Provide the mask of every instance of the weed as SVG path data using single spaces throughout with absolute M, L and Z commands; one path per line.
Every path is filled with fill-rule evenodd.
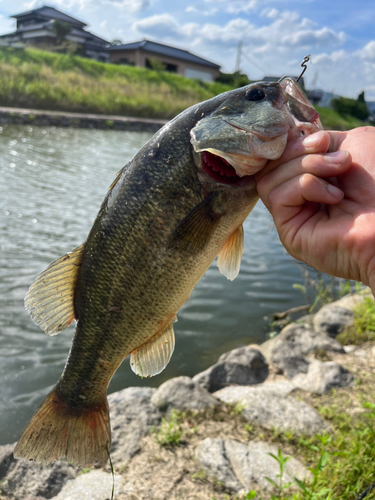
M 163 418 L 159 427 L 155 427 L 151 429 L 151 433 L 155 433 L 155 439 L 161 446 L 170 447 L 178 446 L 182 435 L 181 424 L 179 420 L 179 414 L 173 409 L 168 419 Z
M 292 485 L 292 482 L 285 483 L 283 480 L 283 476 L 285 471 L 286 464 L 290 457 L 284 457 L 280 448 L 278 448 L 278 452 L 277 456 L 271 453 L 268 454 L 277 461 L 279 465 L 279 473 L 275 476 L 279 479 L 278 483 L 269 477 L 264 478 L 273 485 L 278 493 L 279 499 L 282 495 L 284 490 L 288 488 Z M 276 500 L 277 496 L 276 498 L 272 493 L 271 496 L 272 500 Z
M 338 341 L 344 345 L 354 344 L 359 345 L 369 341 L 375 340 L 375 300 L 371 297 L 365 297 L 363 301 L 357 305 L 354 311 L 354 324 L 346 329 L 336 337 Z

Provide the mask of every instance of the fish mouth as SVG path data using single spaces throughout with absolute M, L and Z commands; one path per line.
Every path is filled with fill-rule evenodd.
M 204 172 L 213 180 L 218 183 L 239 187 L 246 187 L 253 179 L 253 175 L 239 176 L 234 167 L 225 159 L 208 151 L 203 151 L 201 154 L 201 162 Z

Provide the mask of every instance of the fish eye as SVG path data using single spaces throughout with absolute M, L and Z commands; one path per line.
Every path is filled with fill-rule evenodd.
M 248 90 L 245 95 L 245 98 L 250 101 L 258 101 L 262 100 L 265 96 L 265 92 L 261 89 L 256 87 Z

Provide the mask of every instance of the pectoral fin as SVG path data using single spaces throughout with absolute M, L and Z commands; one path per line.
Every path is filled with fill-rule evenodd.
M 175 344 L 175 340 L 173 326 L 173 321 L 160 334 L 154 337 L 148 342 L 131 352 L 130 365 L 134 373 L 142 377 L 148 377 L 156 375 L 164 369 L 168 363 L 174 350 Z
M 182 221 L 177 226 L 170 237 L 169 247 L 181 251 L 186 251 L 193 254 L 203 250 L 210 239 L 220 219 L 221 215 L 214 212 L 212 208 L 212 195 L 210 195 L 190 211 Z
M 74 307 L 74 293 L 78 272 L 82 259 L 84 244 L 72 251 L 53 263 L 42 273 L 37 277 L 29 289 L 25 297 L 25 306 L 34 322 L 49 335 L 56 335 L 68 327 L 75 318 Z
M 229 280 L 233 281 L 237 276 L 239 272 L 241 260 L 244 249 L 244 236 L 243 227 L 241 224 L 232 234 L 225 243 L 218 255 L 217 265 L 221 273 L 226 276 Z

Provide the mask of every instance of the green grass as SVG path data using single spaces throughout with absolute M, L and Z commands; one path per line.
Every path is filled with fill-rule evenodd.
M 231 88 L 223 84 L 200 82 L 169 73 L 136 67 L 103 63 L 76 56 L 60 54 L 34 49 L 0 48 L 0 105 L 52 110 L 87 112 L 145 117 L 171 118 L 183 110 L 197 102 L 208 99 Z
M 344 345 L 349 345 L 351 344 L 358 345 L 375 340 L 375 300 L 371 297 L 367 297 L 354 309 L 354 322 L 353 326 L 347 328 L 335 338 Z
M 320 107 L 316 106 L 317 111 L 319 112 L 321 121 L 324 128 L 328 130 L 347 130 L 364 125 L 364 122 L 355 118 L 351 116 L 342 116 L 332 109 Z

